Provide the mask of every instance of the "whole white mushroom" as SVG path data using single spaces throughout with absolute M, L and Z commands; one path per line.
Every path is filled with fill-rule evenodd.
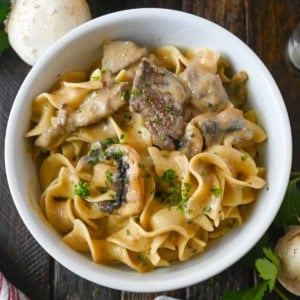
M 6 24 L 6 29 L 10 44 L 17 54 L 29 65 L 33 65 L 42 54 L 57 40 L 70 30 L 92 18 L 89 7 L 85 0 L 18 0 L 13 2 L 11 12 Z
M 281 238 L 279 240 L 275 248 L 275 250 L 281 261 L 281 267 L 279 271 L 278 278 L 280 282 L 287 290 L 296 295 L 300 296 L 300 226 L 292 226 L 286 234 Z

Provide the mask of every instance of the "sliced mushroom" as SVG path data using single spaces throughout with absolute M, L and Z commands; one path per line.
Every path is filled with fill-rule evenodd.
M 142 210 L 144 198 L 144 184 L 143 171 L 139 166 L 141 162 L 139 154 L 131 147 L 127 145 L 115 144 L 108 147 L 105 151 L 106 160 L 113 160 L 117 166 L 117 174 L 114 178 L 114 184 L 116 187 L 116 198 L 99 202 L 99 207 L 104 211 L 110 213 L 115 213 L 124 216 L 130 216 L 138 214 Z
M 186 154 L 189 159 L 191 158 L 202 151 L 203 143 L 203 138 L 201 133 L 197 127 L 193 124 L 192 123 L 188 123 L 186 127 L 184 136 L 182 138 L 177 144 L 179 150 Z
M 199 128 L 203 136 L 204 142 L 206 147 L 216 144 L 235 145 L 241 142 L 250 140 L 253 136 L 252 129 L 248 126 L 246 121 L 243 117 L 243 112 L 240 110 L 232 107 L 227 109 L 220 113 L 208 113 L 202 114 L 192 119 L 191 123 L 195 125 L 198 129 Z

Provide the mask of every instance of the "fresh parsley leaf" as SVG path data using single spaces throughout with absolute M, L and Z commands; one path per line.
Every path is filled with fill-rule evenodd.
M 169 169 L 167 170 L 163 173 L 162 178 L 165 180 L 172 180 L 177 178 L 178 177 L 176 173 L 173 169 Z
M 263 251 L 263 252 L 267 258 L 279 268 L 280 266 L 280 259 L 277 254 L 273 252 L 270 248 L 265 248 L 264 246 Z
M 216 198 L 218 198 L 222 193 L 222 189 L 220 188 L 212 188 L 211 191 Z
M 80 181 L 75 187 L 74 192 L 75 195 L 77 195 L 83 199 L 86 199 L 90 194 L 90 193 L 87 182 Z
M 262 300 L 266 291 L 267 291 L 268 285 L 269 284 L 265 281 L 264 281 L 255 287 L 238 291 L 231 291 L 225 292 L 225 293 L 222 298 L 222 300 Z
M 279 269 L 280 263 L 279 257 L 269 248 L 263 247 L 262 251 L 266 257 L 255 259 L 255 265 L 257 272 L 258 270 L 259 275 L 263 280 L 255 287 L 239 291 L 234 291 L 226 292 L 221 300 L 262 300 L 268 289 L 270 293 L 274 290 Z
M 0 22 L 3 22 L 6 18 L 10 10 L 11 4 L 10 5 L 10 0 L 0 0 Z
M 258 259 L 257 259 L 255 264 L 261 278 L 267 281 L 270 293 L 274 288 L 278 272 L 278 268 L 276 265 L 266 258 L 260 258 Z
M 290 181 L 283 201 L 280 209 L 274 222 L 274 225 L 279 228 L 280 227 L 299 224 L 300 222 L 300 176 L 298 175 Z M 293 173 L 292 176 L 293 178 Z

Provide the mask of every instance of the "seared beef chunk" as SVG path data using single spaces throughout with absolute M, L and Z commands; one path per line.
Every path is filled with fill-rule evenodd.
M 149 129 L 152 135 L 152 140 L 153 144 L 164 150 L 172 150 L 175 148 L 174 141 L 178 139 L 183 135 L 186 124 L 184 116 L 184 106 L 187 102 L 190 96 L 189 92 L 185 85 L 176 74 L 170 72 L 166 69 L 155 65 L 149 59 L 143 58 L 136 73 L 133 84 L 133 88 L 131 92 L 130 103 L 131 109 L 138 113 L 142 114 L 145 119 L 147 128 Z
M 133 65 L 133 64 L 137 63 L 140 59 L 148 54 L 146 48 L 142 48 L 137 46 L 136 44 L 131 41 L 109 41 L 104 43 L 103 48 L 102 69 L 112 70 L 113 75 L 121 70 Z

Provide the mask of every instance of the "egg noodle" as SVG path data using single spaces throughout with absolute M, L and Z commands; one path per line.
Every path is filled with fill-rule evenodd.
M 234 73 L 229 62 L 212 50 L 202 48 L 182 51 L 172 46 L 164 46 L 151 51 L 143 50 L 137 60 L 116 70 L 109 70 L 109 63 L 104 62 L 89 72 L 72 72 L 62 75 L 51 91 L 42 93 L 35 98 L 32 105 L 32 127 L 25 135 L 32 143 L 33 156 L 39 167 L 39 179 L 42 191 L 39 204 L 48 221 L 62 236 L 63 241 L 77 251 L 89 253 L 95 263 L 108 264 L 120 262 L 139 272 L 146 272 L 158 267 L 167 266 L 173 261 L 185 261 L 203 252 L 211 239 L 219 238 L 234 227 L 243 224 L 242 207 L 246 207 L 256 199 L 258 191 L 266 185 L 262 176 L 265 170 L 257 166 L 258 145 L 266 139 L 266 134 L 256 123 L 255 111 L 242 112 L 247 96 L 246 86 L 248 75 L 244 72 Z M 172 84 L 159 86 L 158 90 L 168 102 L 154 106 L 154 84 L 174 78 L 176 82 L 175 93 Z M 141 89 L 136 75 L 141 73 L 140 63 L 151 65 L 153 76 L 161 76 L 148 79 L 141 77 L 146 88 Z M 182 107 L 175 107 L 179 102 L 176 97 L 184 90 L 188 93 Z M 170 131 L 180 120 L 183 133 Z M 165 110 L 158 116 L 152 114 L 152 107 Z M 169 129 L 165 120 L 170 117 L 172 122 Z M 144 105 L 139 112 L 134 103 Z M 190 113 L 184 117 L 181 109 Z

